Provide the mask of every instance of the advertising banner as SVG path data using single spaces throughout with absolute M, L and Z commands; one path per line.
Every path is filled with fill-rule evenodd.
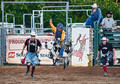
M 24 53 L 22 56 L 21 53 L 22 50 L 26 39 L 30 38 L 30 36 L 28 35 L 7 35 L 6 38 L 6 61 L 9 63 L 16 64 L 20 64 L 21 63 L 20 60 L 24 58 L 26 54 L 27 50 L 26 52 L 26 48 L 25 47 Z M 46 40 L 48 41 L 52 41 L 54 38 L 54 36 L 37 36 L 36 38 L 40 41 L 42 45 L 42 49 L 38 55 L 39 59 L 41 60 L 40 64 L 51 64 L 49 65 L 53 64 L 53 61 L 47 57 L 49 57 L 49 50 L 45 48 L 45 44 Z

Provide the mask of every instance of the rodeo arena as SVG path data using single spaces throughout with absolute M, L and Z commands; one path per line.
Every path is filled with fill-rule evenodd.
M 120 25 L 117 24 L 120 20 L 115 20 L 115 27 L 110 28 L 106 28 L 106 32 L 103 27 L 98 21 L 94 21 L 92 25 L 86 22 L 80 23 L 73 23 L 72 19 L 68 14 L 72 11 L 85 12 L 86 16 L 88 16 L 88 20 L 92 17 L 91 15 L 92 8 L 97 7 L 96 3 L 88 5 L 70 5 L 69 2 L 63 1 L 62 2 L 56 1 L 48 1 L 44 2 L 40 1 L 2 1 L 1 4 L 2 18 L 2 22 L 0 22 L 0 84 L 74 84 L 120 84 L 120 29 Z M 6 8 L 5 8 L 7 4 L 15 4 L 13 5 L 22 4 L 44 4 L 42 8 L 38 10 L 34 9 L 29 13 L 24 12 L 23 17 L 23 24 L 16 24 L 16 18 L 17 16 L 13 13 L 9 13 L 9 11 L 5 12 Z M 65 14 L 66 25 L 61 24 L 54 24 L 55 18 L 48 18 L 48 22 L 51 28 L 44 28 L 44 13 L 48 13 L 53 12 L 64 12 Z M 30 19 L 29 24 L 31 26 L 27 29 L 26 22 L 26 18 Z M 13 22 L 8 22 L 8 17 L 12 17 Z M 60 4 L 59 6 L 57 5 L 51 6 L 47 6 L 47 4 Z M 112 18 L 114 14 L 110 12 L 106 13 L 111 15 Z M 74 9 L 80 7 L 84 9 Z M 39 19 L 39 22 L 36 22 L 36 19 Z M 20 10 L 16 8 L 17 9 L 13 11 Z M 51 8 L 55 8 L 52 11 Z M 62 18 L 57 17 L 60 19 Z M 61 9 L 58 8 L 63 8 Z

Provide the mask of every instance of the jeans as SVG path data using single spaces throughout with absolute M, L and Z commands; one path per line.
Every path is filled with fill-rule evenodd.
M 59 56 L 63 56 L 64 49 L 62 47 L 59 52 Z

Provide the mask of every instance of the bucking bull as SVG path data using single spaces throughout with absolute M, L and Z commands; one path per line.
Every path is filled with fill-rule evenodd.
M 53 69 L 54 69 L 57 62 L 61 59 L 65 62 L 63 63 L 64 65 L 64 70 L 66 67 L 66 65 L 69 65 L 71 59 L 71 55 L 73 50 L 72 48 L 72 44 L 68 45 L 65 45 L 65 41 L 64 41 L 61 43 L 59 43 L 59 40 L 52 40 L 54 41 L 45 42 L 45 48 L 49 49 L 50 53 L 49 51 L 50 55 L 50 57 L 48 58 L 53 59 Z M 64 49 L 63 56 L 58 56 L 59 53 L 61 48 Z

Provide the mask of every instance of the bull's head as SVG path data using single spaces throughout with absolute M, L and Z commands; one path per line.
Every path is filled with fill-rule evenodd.
M 50 42 L 45 42 L 45 48 L 52 50 L 50 49 L 52 49 L 54 45 L 54 41 L 48 41 Z

